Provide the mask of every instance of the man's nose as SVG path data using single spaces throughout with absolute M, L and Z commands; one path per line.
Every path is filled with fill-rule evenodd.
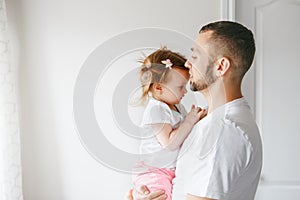
M 191 63 L 187 60 L 185 63 L 185 68 L 186 66 L 189 70 L 191 67 Z

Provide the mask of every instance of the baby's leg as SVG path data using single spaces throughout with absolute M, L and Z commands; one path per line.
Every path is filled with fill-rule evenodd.
M 146 185 L 150 191 L 150 192 L 160 190 L 164 190 L 167 195 L 167 199 L 165 200 L 170 200 L 173 198 L 171 197 L 172 191 L 172 179 L 173 179 L 175 175 L 173 170 L 167 169 L 155 169 L 157 170 L 150 171 L 139 175 L 135 178 L 134 183 L 135 186 L 140 185 Z

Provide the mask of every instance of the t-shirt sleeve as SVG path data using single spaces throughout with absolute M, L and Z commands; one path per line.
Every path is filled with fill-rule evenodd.
M 167 123 L 171 124 L 171 111 L 168 107 L 167 105 L 159 104 L 152 104 L 154 105 L 150 105 L 145 109 L 142 122 L 142 125 L 147 125 L 161 123 Z
M 199 156 L 197 152 L 193 155 L 195 160 L 194 165 L 189 169 L 191 173 L 190 179 L 187 184 L 185 190 L 187 194 L 190 194 L 195 196 L 216 199 L 223 199 L 231 190 L 235 185 L 236 182 L 246 169 L 250 162 L 253 149 L 244 133 L 237 127 L 236 128 L 233 124 L 224 126 L 220 135 L 221 135 L 216 144 L 211 149 L 206 156 Z

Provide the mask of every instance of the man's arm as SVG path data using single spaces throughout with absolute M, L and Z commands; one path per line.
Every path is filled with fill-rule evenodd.
M 193 195 L 187 194 L 186 200 L 215 200 L 213 199 L 208 198 L 198 197 Z

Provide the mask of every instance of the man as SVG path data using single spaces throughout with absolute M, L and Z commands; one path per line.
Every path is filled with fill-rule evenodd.
M 252 32 L 239 23 L 226 21 L 218 21 L 202 27 L 192 49 L 192 54 L 186 63 L 186 67 L 190 68 L 190 86 L 192 91 L 200 91 L 205 97 L 209 105 L 207 117 L 197 123 L 188 137 L 183 144 L 177 162 L 176 173 L 176 177 L 173 181 L 173 189 L 172 200 L 208 200 L 212 199 L 231 200 L 253 200 L 256 192 L 260 176 L 262 164 L 262 147 L 260 135 L 249 106 L 242 94 L 241 89 L 242 79 L 252 64 L 255 52 L 255 45 Z M 146 186 L 141 186 L 136 188 L 128 196 L 129 200 L 134 195 L 134 199 L 150 199 L 157 200 L 165 198 L 163 191 L 148 192 Z

